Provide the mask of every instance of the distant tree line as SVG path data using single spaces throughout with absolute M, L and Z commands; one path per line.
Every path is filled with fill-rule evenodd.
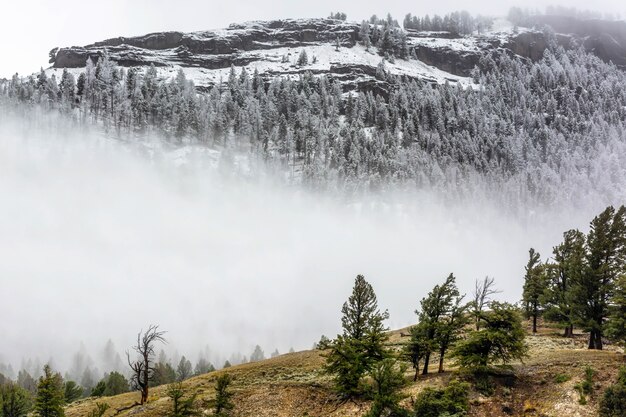
M 493 24 L 493 18 L 484 16 L 472 16 L 468 11 L 458 11 L 443 16 L 435 15 L 431 17 L 428 15 L 421 17 L 413 16 L 410 12 L 404 17 L 403 26 L 406 30 L 422 31 L 449 32 L 458 35 L 470 35 L 476 32 L 480 34 L 485 31 L 490 30 Z
M 618 12 L 612 13 L 609 12 L 603 13 L 591 10 L 581 10 L 574 7 L 569 7 L 561 5 L 549 5 L 544 10 L 528 8 L 514 7 L 510 8 L 507 17 L 515 25 L 525 27 L 533 27 L 537 25 L 537 20 L 532 18 L 539 16 L 558 16 L 569 17 L 584 20 L 595 19 L 618 20 L 622 18 Z
M 345 21 L 347 18 L 347 14 L 342 12 L 331 12 L 329 16 L 329 20 L 330 19 Z

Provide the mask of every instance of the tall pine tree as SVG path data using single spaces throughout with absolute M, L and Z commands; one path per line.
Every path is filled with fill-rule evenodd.
M 533 333 L 537 333 L 537 319 L 541 312 L 541 303 L 546 284 L 546 280 L 545 269 L 540 260 L 540 254 L 532 248 L 529 251 L 529 259 L 525 269 L 526 272 L 523 290 L 523 301 L 527 317 L 532 318 L 532 329 Z
M 35 402 L 35 412 L 38 417 L 63 417 L 65 416 L 63 408 L 64 402 L 64 389 L 62 377 L 59 373 L 53 373 L 49 365 L 44 365 L 44 373 L 39 379 L 37 387 L 37 394 Z
M 357 396 L 360 392 L 359 385 L 362 378 L 372 367 L 377 362 L 389 356 L 384 344 L 388 338 L 387 329 L 384 325 L 384 321 L 389 317 L 387 311 L 381 312 L 378 307 L 377 299 L 372 287 L 362 275 L 357 275 L 352 292 L 342 308 L 342 321 L 343 333 L 329 344 L 326 356 L 326 371 L 334 375 L 336 386 L 339 392 L 347 396 Z
M 589 332 L 589 349 L 602 349 L 605 322 L 610 313 L 610 308 L 614 291 L 619 277 L 626 272 L 626 207 L 622 206 L 617 209 L 610 206 L 592 220 L 590 230 L 587 237 L 586 267 L 580 281 L 576 283 L 572 291 L 574 303 L 574 310 L 578 322 L 584 330 Z

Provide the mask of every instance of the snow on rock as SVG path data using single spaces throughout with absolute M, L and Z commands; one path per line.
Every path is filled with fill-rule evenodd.
M 376 70 L 383 59 L 375 46 L 367 50 L 357 42 L 360 24 L 328 19 L 288 19 L 265 22 L 249 22 L 231 25 L 225 29 L 190 33 L 172 32 L 156 33 L 134 38 L 118 37 L 82 47 L 60 48 L 53 57 L 53 67 L 47 70 L 59 76 L 63 68 L 70 68 L 77 74 L 88 58 L 96 61 L 105 53 L 121 66 L 146 68 L 150 65 L 155 65 L 161 77 L 173 77 L 181 68 L 199 89 L 205 89 L 227 80 L 232 65 L 238 69 L 245 68 L 252 74 L 256 69 L 265 79 L 277 76 L 297 77 L 308 71 L 315 75 L 331 75 L 343 83 L 345 92 L 376 86 Z M 459 83 L 466 86 L 471 84 L 467 71 L 457 71 L 456 67 L 448 71 L 437 66 L 437 60 L 396 59 L 392 62 L 384 62 L 387 73 L 421 79 L 434 83 Z M 471 49 L 472 53 L 479 53 L 468 38 L 446 43 L 442 38 L 436 47 L 445 46 L 457 52 Z M 303 50 L 308 54 L 307 65 L 298 65 L 298 57 Z M 424 46 L 433 41 L 428 38 L 423 40 Z M 414 45 L 418 45 L 419 41 L 413 40 Z

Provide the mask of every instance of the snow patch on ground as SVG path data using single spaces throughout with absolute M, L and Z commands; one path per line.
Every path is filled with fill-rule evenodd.
M 277 48 L 265 51 L 248 51 L 241 54 L 242 58 L 255 58 L 254 62 L 235 69 L 239 74 L 244 67 L 251 75 L 256 69 L 261 75 L 266 74 L 295 78 L 307 70 L 316 73 L 325 73 L 330 71 L 332 66 L 347 65 L 357 65 L 375 68 L 380 64 L 383 58 L 371 50 L 367 52 L 362 45 L 357 45 L 351 48 L 342 47 L 337 51 L 335 46 L 326 44 L 303 47 L 287 47 Z M 457 76 L 428 65 L 418 60 L 406 60 L 396 59 L 393 63 L 385 61 L 385 69 L 392 74 L 426 79 L 442 84 L 446 82 L 459 83 L 466 87 L 472 84 L 471 78 Z M 165 67 L 157 67 L 159 76 L 167 78 L 174 77 L 182 67 L 187 78 L 193 80 L 197 87 L 206 87 L 227 81 L 230 73 L 230 68 L 210 69 L 195 67 L 184 67 L 177 64 Z M 307 53 L 309 64 L 301 66 L 297 65 L 298 58 L 303 49 Z

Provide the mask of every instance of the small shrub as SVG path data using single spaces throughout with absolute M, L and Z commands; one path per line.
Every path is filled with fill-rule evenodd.
M 224 373 L 217 377 L 215 390 L 216 394 L 214 409 L 214 416 L 228 416 L 230 412 L 234 407 L 232 400 L 232 392 L 230 392 L 230 385 L 233 379 L 231 375 L 226 373 Z
M 96 402 L 95 405 L 96 407 L 90 411 L 87 415 L 87 417 L 103 417 L 106 412 L 110 407 L 108 404 L 104 403 L 100 403 Z
M 585 394 L 591 394 L 593 390 L 593 376 L 595 375 L 595 371 L 589 366 L 588 365 L 585 369 L 585 377 L 582 383 L 581 384 L 582 389 Z
M 106 381 L 101 379 L 91 391 L 91 396 L 96 397 L 103 397 L 106 389 Z
M 587 405 L 587 396 L 591 394 L 593 390 L 593 378 L 595 371 L 589 365 L 585 369 L 585 376 L 582 382 L 573 386 L 578 392 L 580 396 L 579 400 L 579 404 L 583 405 Z
M 476 376 L 474 382 L 474 387 L 477 391 L 483 395 L 488 397 L 494 395 L 495 388 L 491 380 L 488 375 L 484 374 L 479 374 L 481 375 Z
M 607 388 L 600 401 L 599 410 L 599 415 L 606 417 L 621 417 L 626 416 L 626 367 L 621 367 L 617 383 Z
M 448 386 L 442 389 L 437 389 L 429 387 L 420 392 L 416 398 L 414 408 L 414 415 L 422 417 L 439 417 L 443 415 L 447 415 L 451 416 L 458 415 L 464 415 L 467 411 L 469 403 L 469 392 L 470 386 L 468 383 L 464 383 L 457 381 L 451 381 Z
M 554 378 L 554 382 L 558 384 L 564 383 L 570 380 L 571 380 L 571 376 L 566 374 L 556 374 Z
M 529 414 L 534 413 L 537 411 L 536 407 L 532 402 L 528 401 L 527 400 L 524 404 L 524 414 Z
M 170 417 L 185 417 L 196 416 L 200 414 L 194 404 L 197 395 L 193 394 L 187 398 L 185 398 L 186 393 L 181 381 L 169 385 L 167 389 L 167 395 L 172 401 L 172 409 Z
M 371 397 L 373 401 L 371 409 L 365 416 L 368 417 L 393 416 L 399 417 L 408 415 L 408 412 L 399 405 L 404 396 L 400 391 L 406 383 L 404 376 L 407 367 L 403 364 L 398 364 L 396 360 L 392 358 L 387 358 L 375 364 L 369 374 L 374 384 L 371 388 Z

